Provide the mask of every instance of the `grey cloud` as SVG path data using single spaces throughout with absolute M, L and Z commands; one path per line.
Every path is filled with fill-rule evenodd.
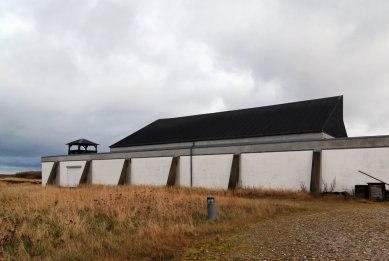
M 344 94 L 346 124 L 350 135 L 371 135 L 388 133 L 389 125 L 386 121 L 389 115 L 386 103 L 389 92 L 387 71 L 389 60 L 386 49 L 389 45 L 388 16 L 389 4 L 383 1 L 373 5 L 364 1 L 166 1 L 1 1 L 0 6 L 0 117 L 0 166 L 14 167 L 30 161 L 37 163 L 41 155 L 66 153 L 65 143 L 77 138 L 84 137 L 100 143 L 102 151 L 108 151 L 108 146 L 155 119 L 215 111 L 259 106 L 305 99 Z
M 317 5 L 317 2 L 301 1 L 293 2 L 267 2 L 263 5 L 257 5 L 253 2 L 246 13 L 233 4 L 228 4 L 222 19 L 210 24 L 200 24 L 195 33 L 186 35 L 197 40 L 207 39 L 208 46 L 217 53 L 218 63 L 221 67 L 229 66 L 251 71 L 258 90 L 263 89 L 263 82 L 277 82 L 281 87 L 277 101 L 284 101 L 333 95 L 345 94 L 346 118 L 351 126 L 361 122 L 367 126 L 365 135 L 385 131 L 377 125 L 386 117 L 385 100 L 389 91 L 385 87 L 389 80 L 386 73 L 388 58 L 386 54 L 386 46 L 388 46 L 388 34 L 386 30 L 389 22 L 384 10 L 388 10 L 388 5 L 381 2 L 378 7 L 362 1 L 358 2 L 343 1 L 338 3 L 327 1 Z M 205 5 L 199 6 L 192 14 L 190 25 L 213 12 L 209 10 L 203 12 Z M 353 135 L 363 134 L 350 128 L 349 132 Z M 229 16 L 233 17 L 233 21 L 225 19 Z M 256 14 L 252 15 L 252 9 Z

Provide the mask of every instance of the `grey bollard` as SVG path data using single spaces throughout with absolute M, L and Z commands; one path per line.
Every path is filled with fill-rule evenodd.
M 216 219 L 216 214 L 215 201 L 215 197 L 211 195 L 210 194 L 207 198 L 207 208 L 208 220 L 213 221 L 217 220 Z

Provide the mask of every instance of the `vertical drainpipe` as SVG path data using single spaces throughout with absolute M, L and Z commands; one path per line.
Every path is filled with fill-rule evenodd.
M 192 161 L 193 149 L 195 145 L 195 142 L 193 141 L 191 146 L 190 149 L 190 187 L 194 186 L 193 185 L 193 163 Z

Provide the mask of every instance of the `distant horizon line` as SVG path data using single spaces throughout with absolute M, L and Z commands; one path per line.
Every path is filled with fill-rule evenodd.
M 34 171 L 41 171 L 41 168 L 27 168 L 9 167 L 3 167 L 5 168 L 0 167 L 0 175 L 9 175 L 16 174 L 21 172 Z

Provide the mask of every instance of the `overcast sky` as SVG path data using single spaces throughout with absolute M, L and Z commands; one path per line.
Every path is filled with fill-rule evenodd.
M 162 118 L 259 106 L 344 94 L 345 123 L 349 136 L 389 134 L 389 1 L 274 1 L 180 0 L 156 1 L 0 0 L 0 172 L 39 168 L 41 155 L 67 154 L 65 143 L 83 137 L 101 144 L 100 151 L 109 151 L 108 146 L 158 118 Z

